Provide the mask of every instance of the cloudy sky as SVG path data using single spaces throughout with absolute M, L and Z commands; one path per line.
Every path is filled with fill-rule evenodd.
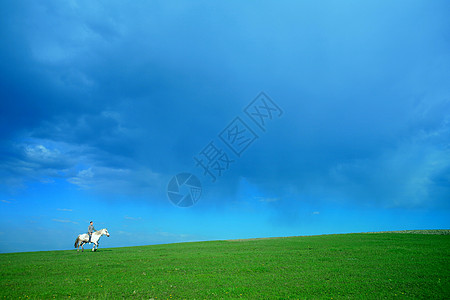
M 448 1 L 293 1 L 135 1 L 125 4 L 118 1 L 56 1 L 13 1 L 0 6 L 0 219 L 0 252 L 70 249 L 77 235 L 86 232 L 89 220 L 93 220 L 96 229 L 108 228 L 111 238 L 102 237 L 101 247 L 125 246 L 188 241 L 408 229 L 450 228 L 450 25 Z M 191 174 L 193 180 L 183 185 L 184 175 L 176 176 L 175 191 L 172 178 L 179 173 Z

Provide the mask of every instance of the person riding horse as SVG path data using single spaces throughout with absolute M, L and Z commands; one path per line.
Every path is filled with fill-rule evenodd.
M 91 241 L 92 234 L 95 230 L 96 231 L 93 225 L 93 221 L 90 221 L 90 224 L 88 228 L 89 241 L 87 242 L 90 243 Z
M 96 251 L 98 249 L 99 245 L 99 240 L 101 236 L 106 235 L 107 237 L 111 236 L 106 228 L 96 231 L 93 227 L 92 221 L 89 227 L 89 230 L 92 236 L 91 236 L 87 233 L 85 233 L 78 235 L 76 241 L 75 239 L 74 248 L 78 248 L 77 251 L 79 251 L 79 246 L 80 247 L 82 248 L 82 253 L 84 250 L 83 245 L 87 243 L 93 243 L 92 251 Z

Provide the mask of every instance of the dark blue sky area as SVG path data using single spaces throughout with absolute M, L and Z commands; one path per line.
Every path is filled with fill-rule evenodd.
M 59 249 L 69 249 L 77 234 L 86 232 L 89 220 L 94 220 L 97 229 L 107 227 L 112 237 L 102 239 L 103 246 L 121 246 L 201 240 L 405 229 L 450 228 L 450 26 L 448 1 L 320 1 L 226 1 L 135 1 L 125 4 L 118 1 L 42 1 L 14 1 L 0 5 L 0 248 L 0 252 Z M 178 207 L 168 200 L 167 190 L 171 177 L 182 172 L 193 174 L 202 183 L 201 196 L 192 207 Z M 211 141 L 220 153 L 214 163 L 229 162 L 221 173 L 210 164 L 216 175 L 215 182 L 194 159 L 202 157 Z M 238 150 L 232 151 L 225 140 L 232 137 Z M 259 108 L 260 118 L 244 111 Z M 266 108 L 257 96 L 264 92 Z M 252 117 L 265 123 L 261 128 Z M 185 186 L 179 195 L 190 192 Z

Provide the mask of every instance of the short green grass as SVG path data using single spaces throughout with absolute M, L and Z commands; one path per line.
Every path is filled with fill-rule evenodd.
M 450 235 L 389 233 L 352 234 L 230 241 L 216 241 L 119 248 L 101 249 L 97 252 L 56 251 L 0 254 L 0 298 L 28 299 L 81 298 L 191 299 L 228 298 L 267 299 L 327 299 L 356 298 L 360 299 L 403 298 L 441 299 L 450 298 Z

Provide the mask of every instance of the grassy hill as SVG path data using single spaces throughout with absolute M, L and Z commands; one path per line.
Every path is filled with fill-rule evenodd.
M 201 242 L 121 248 L 101 249 L 97 252 L 58 251 L 0 254 L 0 298 L 26 299 L 31 298 L 112 298 L 133 297 L 139 299 L 192 299 L 221 298 L 274 299 L 319 298 L 328 299 L 351 298 L 426 298 L 445 299 L 450 297 L 450 235 L 438 234 L 370 233 L 246 240 Z

